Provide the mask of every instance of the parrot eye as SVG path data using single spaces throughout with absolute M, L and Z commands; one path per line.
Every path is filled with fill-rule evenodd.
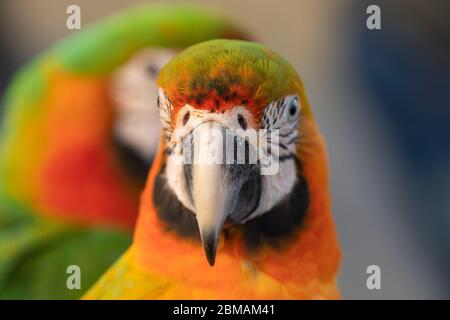
M 153 78 L 154 78 L 158 75 L 159 71 L 159 70 L 155 65 L 151 64 L 146 67 L 146 69 L 147 73 Z
M 296 120 L 299 112 L 299 107 L 298 98 L 297 96 L 289 98 L 286 105 L 287 120 L 292 121 Z

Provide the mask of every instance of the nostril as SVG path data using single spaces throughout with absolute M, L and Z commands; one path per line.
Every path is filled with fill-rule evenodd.
M 243 130 L 246 130 L 247 128 L 247 122 L 244 117 L 240 114 L 238 114 L 238 122 L 240 126 Z
M 186 125 L 190 118 L 190 112 L 188 111 L 183 117 L 183 121 L 182 119 L 183 125 Z

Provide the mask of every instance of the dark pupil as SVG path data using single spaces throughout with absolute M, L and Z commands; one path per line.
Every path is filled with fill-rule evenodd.
M 289 112 L 291 116 L 294 116 L 296 112 L 296 105 L 292 104 L 291 104 Z
M 154 77 L 155 76 L 158 74 L 158 68 L 156 66 L 152 65 L 148 65 L 146 69 L 147 69 L 147 71 L 150 75 Z

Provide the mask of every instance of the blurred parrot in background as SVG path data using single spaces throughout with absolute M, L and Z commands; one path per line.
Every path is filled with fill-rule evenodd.
M 163 67 L 158 78 L 159 93 L 158 102 L 163 130 L 157 156 L 153 164 L 141 201 L 140 211 L 132 245 L 86 294 L 84 299 L 338 299 L 339 295 L 336 279 L 340 261 L 340 251 L 330 206 L 326 148 L 307 100 L 301 80 L 290 64 L 271 50 L 259 44 L 236 40 L 212 40 L 189 47 Z M 250 131 L 263 132 L 257 146 L 248 138 Z M 263 145 L 267 153 L 257 152 L 257 162 L 248 160 Z M 269 163 L 276 164 L 277 171 L 263 173 Z M 235 161 L 244 149 L 245 162 Z M 276 131 L 279 139 L 271 138 Z M 227 141 L 234 141 L 230 149 Z
M 128 247 L 138 211 L 140 193 L 144 186 L 147 173 L 159 141 L 160 126 L 157 103 L 158 90 L 155 81 L 161 67 L 179 50 L 195 43 L 216 38 L 246 38 L 218 13 L 182 5 L 141 5 L 107 19 L 63 41 L 42 54 L 26 66 L 14 77 L 3 99 L 4 115 L 0 137 L 0 298 L 78 298 Z M 69 290 L 66 281 L 69 276 L 66 272 L 69 265 L 79 266 L 81 271 L 81 290 Z

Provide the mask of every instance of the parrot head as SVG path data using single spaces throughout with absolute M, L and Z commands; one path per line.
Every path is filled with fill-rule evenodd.
M 229 228 L 238 227 L 264 216 L 298 188 L 301 168 L 301 142 L 303 134 L 307 135 L 308 123 L 313 122 L 301 81 L 291 65 L 272 51 L 262 45 L 240 40 L 213 40 L 189 47 L 163 67 L 158 79 L 159 93 L 158 104 L 163 133 L 160 147 L 164 153 L 164 174 L 168 187 L 190 214 L 194 216 L 209 265 L 214 266 L 217 247 L 222 233 Z M 307 190 L 298 197 L 303 197 L 302 203 L 308 201 Z M 276 222 L 271 232 L 277 232 Z M 291 210 L 302 211 L 299 207 Z
M 114 72 L 111 77 L 109 90 L 115 113 L 115 120 L 113 126 L 113 133 L 116 146 L 121 147 L 135 154 L 137 159 L 144 163 L 142 170 L 139 172 L 147 171 L 155 152 L 155 147 L 158 143 L 158 138 L 160 126 L 156 108 L 149 107 L 156 102 L 158 89 L 156 86 L 156 79 L 160 70 L 170 59 L 174 57 L 179 50 L 172 48 L 161 48 L 147 48 L 139 50 L 127 61 Z M 136 167 L 136 162 L 132 164 Z

